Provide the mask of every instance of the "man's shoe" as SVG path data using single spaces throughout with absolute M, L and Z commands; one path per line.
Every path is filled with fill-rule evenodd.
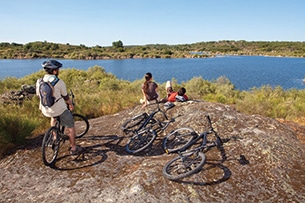
M 70 150 L 70 154 L 73 155 L 77 155 L 81 154 L 84 150 L 81 146 L 77 145 L 75 150 Z

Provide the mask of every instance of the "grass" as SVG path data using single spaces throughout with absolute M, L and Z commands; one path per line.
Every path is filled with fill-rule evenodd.
M 189 99 L 198 99 L 232 105 L 239 111 L 246 114 L 259 114 L 267 117 L 276 118 L 300 122 L 305 121 L 305 91 L 296 89 L 284 90 L 280 87 L 263 86 L 259 88 L 254 88 L 249 91 L 242 91 L 236 90 L 233 84 L 224 75 L 214 81 L 205 80 L 201 77 L 195 77 L 179 85 L 174 77 L 171 82 L 175 91 L 182 86 L 186 88 Z M 75 112 L 81 113 L 89 118 L 93 118 L 114 113 L 139 105 L 139 101 L 142 97 L 141 86 L 143 80 L 138 80 L 131 82 L 117 79 L 114 75 L 107 73 L 102 67 L 94 66 L 87 70 L 67 69 L 61 70 L 59 77 L 65 81 L 68 89 L 72 89 L 75 95 L 76 105 Z M 2 115 L 0 119 L 0 157 L 8 150 L 17 146 L 24 144 L 25 139 L 45 132 L 49 125 L 49 119 L 43 116 L 38 109 L 39 100 L 36 96 L 31 99 L 25 100 L 21 105 L 15 104 L 0 105 Z M 0 94 L 13 90 L 19 90 L 23 84 L 35 85 L 37 79 L 44 75 L 43 70 L 19 79 L 15 78 L 6 78 L 0 81 Z M 159 84 L 159 89 L 160 95 L 166 97 L 165 84 Z
M 32 134 L 38 126 L 38 121 L 29 117 L 29 116 L 24 115 L 20 116 L 20 114 L 4 113 L 0 118 L 0 129 L 1 127 L 0 136 L 0 155 L 20 145 L 24 144 L 25 138 Z

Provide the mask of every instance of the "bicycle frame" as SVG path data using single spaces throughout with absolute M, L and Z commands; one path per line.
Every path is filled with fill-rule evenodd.
M 59 139 L 56 141 L 59 142 L 63 141 L 63 143 L 70 138 L 69 137 L 69 136 L 64 133 L 65 129 L 65 128 L 66 127 L 61 125 L 60 117 L 58 116 L 54 118 L 55 120 L 55 125 L 54 125 L 58 130 L 59 134 L 58 132 L 58 137 L 55 139 Z M 70 94 L 73 105 L 74 105 L 74 95 L 72 90 L 70 88 Z M 68 104 L 67 107 L 67 108 L 70 112 Z
M 193 150 L 188 150 L 188 152 L 193 151 L 200 151 L 204 149 L 205 148 L 209 148 L 211 147 L 220 145 L 222 143 L 221 139 L 216 131 L 213 129 L 211 121 L 209 115 L 204 116 L 207 118 L 209 125 L 209 130 L 204 132 L 203 132 L 195 137 L 191 142 L 188 147 L 180 151 L 178 151 L 178 154 L 180 154 L 193 145 L 200 139 L 202 139 L 202 144 L 198 147 L 191 149 Z M 207 137 L 210 134 L 214 134 L 214 135 L 216 138 L 216 144 L 215 142 L 210 145 L 207 145 L 208 142 Z
M 207 145 L 207 138 L 208 134 L 214 133 L 216 132 L 203 132 L 194 139 L 187 148 L 177 152 L 179 153 L 177 154 L 183 154 L 185 151 L 185 153 L 189 152 L 200 151 L 206 148 L 211 148 L 209 147 L 217 146 L 217 143 L 214 143 L 210 145 Z M 203 139 L 202 144 L 198 147 L 194 148 L 190 150 L 186 150 L 196 143 L 199 139 Z M 217 139 L 218 141 L 218 138 Z
M 163 116 L 167 121 L 168 119 L 168 118 L 165 112 L 161 110 L 160 105 L 159 107 L 159 103 L 156 99 L 157 109 L 153 111 L 153 112 L 149 114 L 147 118 L 146 117 L 144 123 L 139 126 L 135 131 L 135 133 L 139 131 L 143 128 L 145 128 L 155 115 L 159 112 L 161 112 Z M 163 130 L 168 126 L 171 121 L 166 123 L 163 127 L 160 125 L 160 121 L 156 120 L 160 126 L 161 130 Z M 153 105 L 155 104 L 151 104 L 149 105 Z
M 69 139 L 68 135 L 66 135 L 64 134 L 65 126 L 62 126 L 60 120 L 60 118 L 58 117 L 56 117 L 55 127 L 58 128 L 59 135 L 59 139 L 61 139 L 58 141 L 64 140 L 63 141 L 64 143 L 66 139 L 67 140 Z

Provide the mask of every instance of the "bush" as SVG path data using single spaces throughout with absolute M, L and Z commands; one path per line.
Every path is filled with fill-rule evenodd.
M 7 151 L 17 146 L 24 144 L 25 138 L 29 136 L 30 136 L 37 126 L 35 122 L 28 118 L 21 117 L 18 115 L 11 115 L 5 114 L 0 117 L 0 130 L 1 128 L 0 135 L 0 157 Z

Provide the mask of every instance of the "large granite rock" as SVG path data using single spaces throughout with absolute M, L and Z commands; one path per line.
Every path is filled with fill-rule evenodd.
M 42 135 L 29 140 L 29 144 L 10 155 L 0 161 L 0 194 L 2 202 L 147 202 L 268 202 L 305 202 L 305 147 L 301 142 L 304 138 L 304 128 L 295 124 L 291 127 L 276 120 L 256 115 L 244 115 L 229 106 L 201 101 L 191 101 L 183 103 L 177 103 L 175 107 L 168 111 L 168 116 L 177 118 L 164 133 L 160 133 L 152 147 L 148 150 L 135 156 L 127 154 L 124 148 L 129 138 L 123 135 L 119 128 L 123 121 L 143 111 L 139 106 L 113 115 L 109 115 L 90 120 L 91 127 L 87 136 L 76 141 L 87 148 L 84 159 L 73 160 L 69 155 L 67 141 L 63 146 L 58 160 L 54 169 L 44 166 L 42 162 L 40 148 Z M 165 163 L 175 156 L 164 154 L 161 145 L 164 135 L 170 131 L 179 127 L 191 127 L 200 133 L 205 127 L 204 114 L 210 114 L 214 126 L 224 142 L 221 152 L 216 147 L 206 152 L 207 162 L 202 171 L 190 177 L 177 182 L 170 181 L 162 176 L 162 169 Z

